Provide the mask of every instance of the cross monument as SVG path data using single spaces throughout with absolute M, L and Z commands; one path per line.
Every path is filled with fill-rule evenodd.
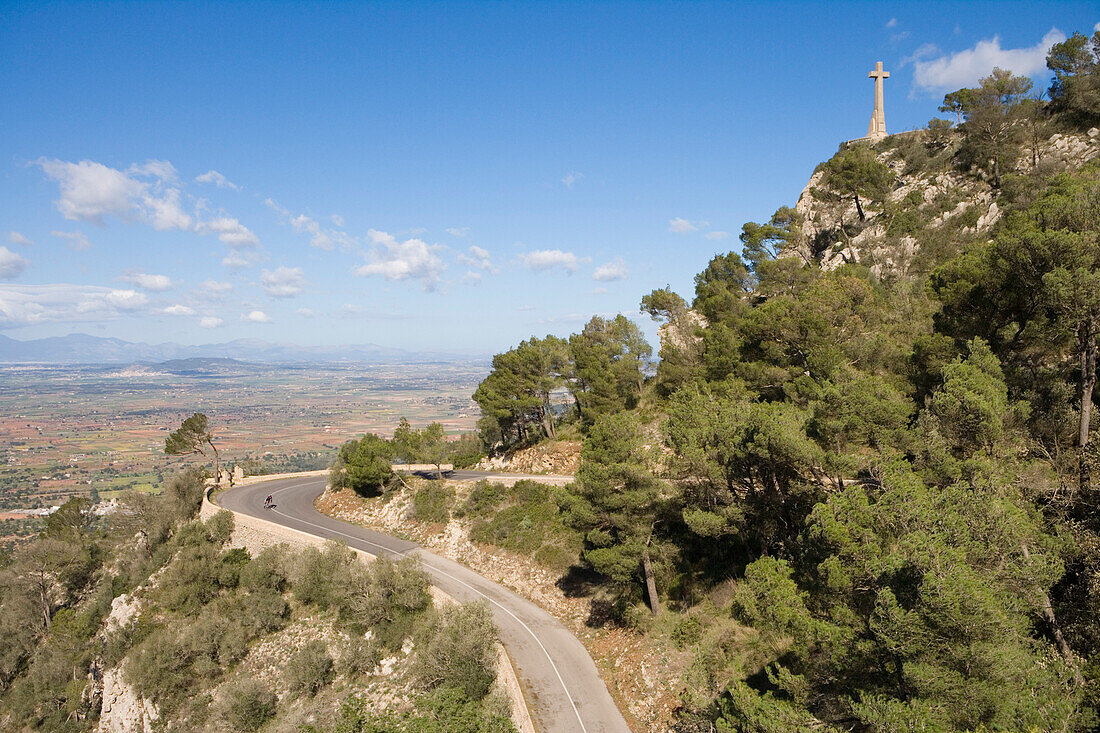
M 884 108 L 883 80 L 891 75 L 883 69 L 883 62 L 876 62 L 875 70 L 869 73 L 869 78 L 875 79 L 875 98 L 873 114 L 868 127 L 867 137 L 872 138 L 886 137 L 886 132 Z

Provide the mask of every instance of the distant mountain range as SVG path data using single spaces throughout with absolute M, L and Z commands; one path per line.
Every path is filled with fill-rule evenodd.
M 160 362 L 178 359 L 215 359 L 224 358 L 255 362 L 331 362 L 388 363 L 463 362 L 487 360 L 485 355 L 424 351 L 409 351 L 368 344 L 337 346 L 302 346 L 291 344 L 273 343 L 255 339 L 241 339 L 217 344 L 197 345 L 134 343 L 115 338 L 105 338 L 82 334 L 23 341 L 0 335 L 0 363 L 125 364 L 136 362 Z

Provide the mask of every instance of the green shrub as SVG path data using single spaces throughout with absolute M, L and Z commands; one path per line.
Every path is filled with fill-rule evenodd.
M 355 556 L 346 546 L 330 541 L 325 546 L 323 551 L 313 547 L 308 547 L 301 551 L 292 562 L 292 587 L 296 598 L 303 603 L 314 604 L 322 608 L 328 608 L 338 601 L 336 582 L 337 575 L 347 566 L 355 561 Z
M 539 563 L 558 571 L 566 571 L 577 559 L 583 544 L 582 534 L 565 523 L 562 506 L 568 499 L 565 490 L 530 480 L 520 480 L 511 489 L 499 484 L 478 484 L 463 504 L 464 511 L 473 518 L 470 534 L 472 540 L 532 556 Z
M 930 159 L 929 151 L 923 141 L 922 136 L 916 135 L 896 136 L 898 141 L 897 150 L 899 156 L 905 163 L 905 174 L 912 175 L 925 169 Z
M 481 440 L 476 433 L 467 433 L 462 435 L 456 440 L 448 444 L 447 452 L 449 461 L 458 469 L 468 468 L 474 465 L 486 455 Z
M 926 146 L 932 151 L 938 151 L 944 149 L 950 144 L 953 131 L 952 127 L 952 123 L 948 120 L 937 118 L 933 118 L 928 122 L 925 140 Z
M 449 688 L 459 690 L 467 699 L 480 700 L 487 695 L 496 677 L 496 631 L 487 604 L 473 603 L 459 606 L 449 606 L 438 613 L 437 623 L 430 626 L 419 641 L 413 667 L 414 674 L 428 689 Z
M 251 636 L 240 620 L 222 613 L 214 605 L 206 608 L 199 618 L 185 628 L 180 636 L 179 646 L 195 662 L 199 677 L 214 677 L 219 675 L 221 669 L 238 661 L 247 653 L 247 646 Z
M 234 521 L 232 513 L 226 510 L 220 510 L 206 521 L 205 525 L 208 537 L 213 542 L 220 545 L 228 541 L 234 529 Z
M 353 637 L 345 646 L 340 656 L 339 667 L 341 673 L 347 677 L 352 677 L 369 673 L 376 669 L 382 658 L 381 648 L 373 640 L 362 637 Z
M 286 553 L 279 546 L 266 548 L 254 557 L 246 566 L 241 569 L 240 580 L 241 585 L 251 590 L 269 590 L 282 593 L 287 587 L 287 574 L 285 569 Z
M 491 516 L 494 511 L 507 499 L 509 492 L 503 484 L 484 481 L 479 481 L 472 489 L 464 502 L 456 507 L 454 514 L 458 517 L 468 516 L 474 518 Z
M 250 677 L 226 684 L 223 688 L 215 705 L 217 717 L 225 724 L 236 730 L 245 731 L 256 731 L 276 714 L 276 698 L 272 691 L 259 681 Z
M 647 605 L 643 603 L 634 603 L 613 609 L 612 614 L 618 616 L 626 626 L 640 633 L 645 633 L 653 627 L 654 622 L 654 618 L 652 613 Z
M 698 642 L 702 635 L 703 626 L 700 620 L 694 616 L 685 616 L 678 619 L 671 632 L 671 639 L 677 648 L 683 649 L 692 645 Z
M 341 607 L 349 618 L 361 628 L 372 630 L 379 644 L 384 648 L 397 649 L 412 632 L 416 619 L 432 604 L 429 592 L 430 579 L 413 558 L 405 558 L 396 563 L 388 557 L 383 556 L 365 566 L 357 563 L 348 567 L 341 581 Z
M 537 563 L 547 568 L 563 573 L 578 562 L 578 550 L 564 548 L 556 545 L 546 544 L 537 549 L 532 556 Z
M 153 701 L 164 710 L 172 710 L 184 696 L 193 680 L 189 673 L 190 659 L 185 649 L 180 649 L 172 632 L 166 627 L 161 627 L 146 638 L 130 655 L 123 668 L 125 676 L 138 694 Z
M 400 713 L 378 712 L 368 698 L 352 695 L 345 700 L 336 730 L 359 733 L 515 733 L 515 728 L 510 719 L 508 699 L 494 693 L 480 700 L 471 700 L 460 691 L 452 688 L 442 688 L 417 698 L 415 709 Z
M 454 490 L 444 485 L 440 482 L 433 482 L 425 485 L 416 492 L 413 498 L 413 516 L 417 521 L 429 523 L 444 524 L 448 522 L 450 517 L 449 509 L 454 500 Z
M 166 569 L 152 596 L 154 600 L 158 600 L 167 609 L 189 615 L 194 615 L 201 607 L 217 596 L 219 591 L 220 559 L 217 548 L 208 543 L 201 544 L 189 544 L 181 549 Z
M 163 502 L 176 521 L 189 521 L 197 515 L 201 507 L 204 488 L 202 476 L 197 469 L 189 469 L 172 476 L 166 481 L 162 490 Z
M 290 690 L 298 695 L 314 696 L 331 681 L 333 674 L 333 661 L 324 642 L 317 640 L 313 640 L 304 645 L 292 658 L 286 669 L 287 680 Z
M 218 599 L 215 604 L 220 614 L 239 620 L 252 636 L 279 630 L 285 625 L 290 609 L 285 599 L 279 593 L 269 590 L 261 590 L 248 593 L 238 593 L 229 597 Z
M 891 237 L 910 236 L 917 234 L 925 225 L 925 217 L 920 210 L 913 208 L 907 208 L 895 213 L 891 219 L 886 231 L 886 235 Z
M 222 553 L 218 577 L 219 585 L 224 588 L 234 588 L 238 585 L 242 569 L 250 563 L 250 556 L 247 550 L 240 548 L 233 548 Z

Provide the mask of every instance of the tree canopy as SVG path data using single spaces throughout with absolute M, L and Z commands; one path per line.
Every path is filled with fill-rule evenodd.
M 213 435 L 209 425 L 209 420 L 205 414 L 197 412 L 184 420 L 179 428 L 168 435 L 165 441 L 165 454 L 170 455 L 180 455 L 199 454 L 208 458 L 207 450 L 211 451 L 215 464 L 214 474 L 216 482 L 220 483 L 221 473 L 218 451 L 213 442 Z

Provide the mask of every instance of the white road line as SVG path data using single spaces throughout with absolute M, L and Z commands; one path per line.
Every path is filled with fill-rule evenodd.
M 538 637 L 527 624 L 508 608 L 473 586 L 458 578 L 425 562 L 418 557 L 414 557 L 416 561 L 426 568 L 452 580 L 464 586 L 504 611 L 523 627 L 536 642 L 548 660 L 572 707 L 583 732 L 587 733 L 587 729 L 571 694 L 554 661 L 546 648 Z M 306 524 L 324 531 L 334 533 L 360 542 L 364 542 L 387 552 L 408 557 L 413 557 L 362 538 L 310 522 L 301 518 L 292 516 L 281 512 L 275 507 L 271 511 L 292 520 Z M 301 488 L 313 482 L 308 482 L 282 488 L 272 492 L 273 497 L 288 490 Z

